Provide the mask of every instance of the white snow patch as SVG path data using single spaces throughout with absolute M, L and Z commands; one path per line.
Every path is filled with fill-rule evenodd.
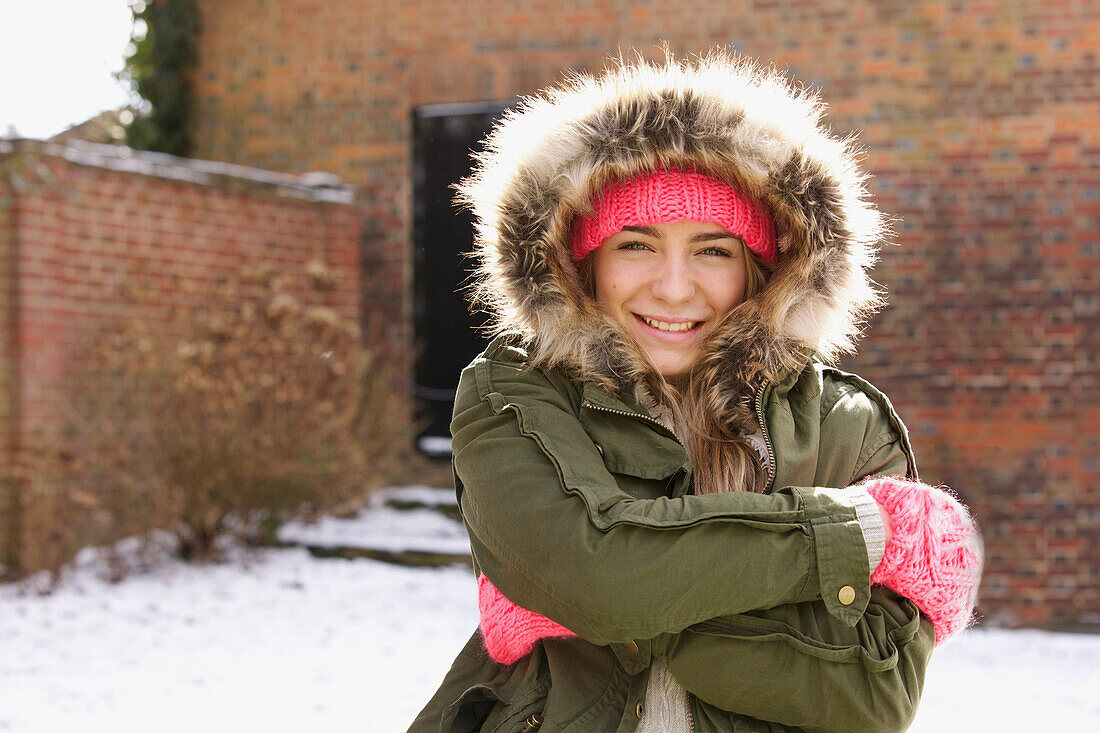
M 427 506 L 441 506 L 446 505 L 457 506 L 455 491 L 451 488 L 440 489 L 414 485 L 414 486 L 390 488 L 383 489 L 372 495 L 370 506 L 376 506 L 390 502 L 418 503 Z
M 399 510 L 388 507 L 376 507 L 353 518 L 323 518 L 315 523 L 292 523 L 279 528 L 278 536 L 281 541 L 319 547 L 343 547 L 394 552 L 416 551 L 451 554 L 469 554 L 470 548 L 467 535 L 461 524 L 430 509 Z
M 940 733 L 946 731 L 1001 731 L 1100 730 L 1100 635 L 1058 633 L 1035 630 L 979 629 L 964 632 L 958 639 L 935 652 L 927 670 L 923 699 L 911 733 Z
M 367 560 L 316 560 L 303 550 L 267 550 L 248 561 L 199 567 L 173 563 L 113 586 L 94 577 L 75 577 L 51 596 L 20 595 L 15 587 L 0 588 L 0 731 L 180 731 L 265 730 L 402 731 L 431 694 L 476 625 L 476 584 L 469 569 L 409 569 Z
M 417 440 L 417 447 L 422 451 L 430 456 L 437 457 L 449 456 L 452 455 L 452 443 L 451 438 L 439 436 L 423 436 Z
M 372 496 L 367 509 L 350 518 L 325 517 L 315 522 L 290 522 L 279 528 L 278 537 L 284 542 L 327 548 L 342 547 L 393 552 L 415 551 L 450 554 L 470 554 L 468 537 L 461 523 L 438 512 L 437 507 L 456 506 L 454 490 L 420 486 L 382 489 Z M 425 508 L 398 509 L 389 506 L 393 502 L 408 505 L 419 505 Z

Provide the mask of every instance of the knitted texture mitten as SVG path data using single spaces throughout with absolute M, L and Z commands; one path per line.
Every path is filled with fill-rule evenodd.
M 871 575 L 871 583 L 884 585 L 913 601 L 933 624 L 937 646 L 964 629 L 971 621 L 982 565 L 981 543 L 975 526 L 965 506 L 946 490 L 915 482 L 891 478 L 878 478 L 866 482 L 862 485 L 889 515 L 893 536 L 878 567 Z
M 478 580 L 479 592 L 480 628 L 487 652 L 498 663 L 510 665 L 528 654 L 539 640 L 546 638 L 559 638 L 576 636 L 573 632 L 545 617 L 516 605 L 509 600 L 482 574 Z

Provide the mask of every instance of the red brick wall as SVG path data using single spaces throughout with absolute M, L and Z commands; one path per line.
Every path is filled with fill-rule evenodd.
M 8 166 L 0 164 L 0 567 L 14 564 L 12 541 L 18 532 L 16 523 L 18 515 L 13 504 L 16 495 L 13 476 L 5 474 L 5 466 L 10 470 L 14 463 L 14 435 L 16 431 L 17 416 L 15 401 L 9 397 L 15 393 L 15 372 L 11 357 L 17 348 L 16 335 L 13 328 L 14 276 L 12 269 L 15 264 L 11 244 L 16 226 L 14 190 Z
M 308 186 L 292 175 L 273 176 L 263 171 L 223 171 L 203 163 L 141 153 L 129 155 L 114 146 L 63 147 L 32 141 L 21 141 L 0 150 L 0 252 L 0 420 L 0 456 L 9 462 L 58 447 L 69 420 L 66 407 L 73 375 L 79 367 L 70 354 L 109 322 L 132 317 L 159 319 L 174 298 L 177 280 L 203 281 L 235 273 L 245 262 L 263 260 L 290 274 L 302 271 L 309 260 L 320 260 L 339 275 L 336 287 L 324 296 L 324 304 L 353 319 L 359 315 L 359 217 L 351 203 L 351 190 Z M 0 524 L 0 546 L 20 555 L 34 543 L 35 527 L 16 527 L 26 546 L 11 548 L 13 530 Z M 152 288 L 152 300 L 134 302 L 124 294 L 138 284 Z M 13 512 L 11 490 L 2 491 L 10 521 Z M 18 424 L 9 419 L 17 408 Z M 316 200 L 327 196 L 344 202 Z M 18 280 L 9 276 L 17 268 Z
M 824 91 L 836 131 L 859 131 L 878 200 L 896 219 L 898 248 L 887 250 L 875 276 L 891 288 L 891 307 L 877 319 L 853 367 L 886 389 L 910 424 L 925 480 L 951 484 L 972 504 L 985 529 L 988 561 L 980 608 L 988 617 L 1026 624 L 1100 624 L 1100 403 L 1097 399 L 1097 259 L 1100 239 L 1100 5 L 1073 0 L 948 1 L 940 0 L 737 0 L 731 2 L 476 0 L 470 2 L 299 0 L 260 4 L 244 0 L 204 0 L 195 137 L 199 155 L 290 171 L 328 170 L 359 186 L 364 220 L 365 307 L 381 309 L 398 339 L 408 337 L 411 108 L 420 104 L 507 98 L 555 82 L 563 68 L 598 68 L 608 52 L 636 47 L 656 56 L 653 45 L 664 38 L 681 54 L 722 44 L 774 63 Z

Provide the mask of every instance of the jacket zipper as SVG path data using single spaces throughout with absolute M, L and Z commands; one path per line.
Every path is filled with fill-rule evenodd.
M 666 434 L 683 447 L 679 439 L 665 426 L 661 422 L 650 416 L 637 412 L 618 410 L 601 406 L 586 400 L 581 406 L 587 408 L 606 413 L 630 417 L 640 419 L 649 423 L 660 429 L 662 433 Z
M 763 399 L 767 385 L 766 381 L 760 388 L 756 397 L 756 416 L 763 435 L 768 453 L 768 480 L 764 491 L 770 488 L 776 473 L 775 468 L 774 451 L 769 433 L 763 418 Z M 640 413 L 613 409 L 594 404 L 590 401 L 585 401 L 582 406 L 605 413 L 618 415 L 640 419 L 656 426 L 663 432 L 668 434 L 682 446 L 678 438 L 662 424 L 650 416 Z M 695 733 L 695 719 L 693 707 L 689 701 L 688 711 L 689 732 Z
M 763 435 L 768 456 L 768 472 L 767 481 L 764 488 L 764 492 L 770 490 L 775 479 L 776 471 L 776 465 L 774 448 L 763 417 L 763 404 L 764 394 L 768 385 L 766 380 L 761 386 L 758 391 L 756 399 L 756 415 L 761 431 Z

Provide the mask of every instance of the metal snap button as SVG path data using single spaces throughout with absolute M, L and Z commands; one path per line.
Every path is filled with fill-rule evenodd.
M 854 588 L 848 585 L 846 585 L 839 589 L 838 596 L 839 602 L 844 605 L 849 605 L 854 602 L 856 595 Z

